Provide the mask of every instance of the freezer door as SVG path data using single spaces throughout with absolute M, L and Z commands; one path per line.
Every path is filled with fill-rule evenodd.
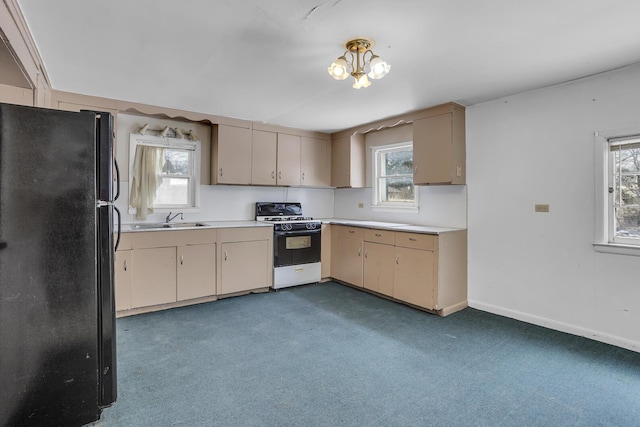
M 96 161 L 95 138 L 95 116 L 90 113 L 76 113 L 0 104 L 0 252 L 0 425 L 82 425 L 99 419 L 98 301 L 98 253 L 95 186 Z
M 99 317 L 99 332 L 100 394 L 99 405 L 103 407 L 111 405 L 117 399 L 116 374 L 115 307 L 114 280 L 114 264 L 113 213 L 115 208 L 111 205 L 98 207 L 98 252 L 99 258 L 98 271 Z

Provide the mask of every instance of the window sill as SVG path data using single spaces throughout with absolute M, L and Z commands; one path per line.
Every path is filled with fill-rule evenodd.
M 631 256 L 640 256 L 640 246 L 619 244 L 615 243 L 594 243 L 593 245 L 596 252 L 612 254 L 626 255 Z
M 408 207 L 400 206 L 395 207 L 389 206 L 371 206 L 371 210 L 374 212 L 384 212 L 407 213 L 419 213 L 419 208 L 415 206 Z

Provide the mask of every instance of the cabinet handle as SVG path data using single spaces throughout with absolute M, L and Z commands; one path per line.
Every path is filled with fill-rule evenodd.
M 124 266 L 124 271 L 127 271 L 128 267 L 126 259 L 124 262 L 123 268 Z
M 418 240 L 415 238 L 409 238 L 409 240 L 414 242 Z
M 376 233 L 375 232 L 375 236 L 378 237 L 382 237 L 382 234 Z
M 365 251 L 364 257 L 367 258 L 368 258 L 368 251 L 369 250 Z
M 358 248 L 358 253 L 357 251 L 359 257 L 360 255 L 361 257 L 361 248 Z
M 222 176 L 223 176 L 223 170 L 221 167 L 219 170 L 219 175 Z
M 183 265 L 184 257 L 182 254 L 180 257 L 180 264 Z
M 303 171 L 302 175 L 302 179 L 304 182 L 305 178 L 305 174 Z
M 349 233 L 355 233 L 355 230 L 348 230 Z
M 271 174 L 271 179 L 275 179 L 275 171 L 272 171 Z
M 418 168 L 417 165 L 414 169 L 414 174 L 418 172 Z
M 396 256 L 395 260 L 396 264 L 399 264 L 399 256 Z
M 278 174 L 278 179 L 282 179 L 282 171 L 279 171 Z
M 227 251 L 225 251 L 224 254 L 224 261 L 227 261 Z

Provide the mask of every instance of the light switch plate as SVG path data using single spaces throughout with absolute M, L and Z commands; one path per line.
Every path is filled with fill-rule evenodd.
M 549 204 L 535 204 L 535 212 L 548 213 L 549 211 Z

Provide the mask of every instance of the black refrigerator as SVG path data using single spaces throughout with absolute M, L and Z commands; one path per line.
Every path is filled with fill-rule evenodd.
M 119 187 L 113 153 L 113 117 L 107 113 L 84 111 L 78 113 L 0 103 L 0 426 L 79 426 L 98 420 L 102 409 L 116 401 L 115 301 L 113 279 L 114 239 L 114 214 L 120 224 L 119 213 L 113 204 L 118 195 Z

